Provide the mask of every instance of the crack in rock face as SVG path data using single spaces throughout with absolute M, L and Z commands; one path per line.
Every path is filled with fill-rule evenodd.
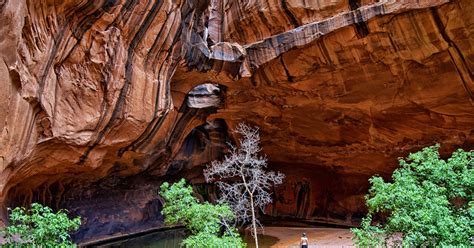
M 287 174 L 284 184 L 275 190 L 273 203 L 269 205 L 263 218 L 270 221 L 291 220 L 354 226 L 365 213 L 364 197 L 369 186 L 367 179 L 376 173 L 387 178 L 397 166 L 397 158 L 439 142 L 442 154 L 448 154 L 457 148 L 474 149 L 474 89 L 473 78 L 474 58 L 473 25 L 474 2 L 470 0 L 344 0 L 224 1 L 220 0 L 142 1 L 124 0 L 78 1 L 19 0 L 0 2 L 0 212 L 0 225 L 6 224 L 7 207 L 26 206 L 33 202 L 41 202 L 56 209 L 65 208 L 83 217 L 84 224 L 74 238 L 79 242 L 98 239 L 105 236 L 163 226 L 162 205 L 155 191 L 163 181 L 172 181 L 184 177 L 192 183 L 202 199 L 216 200 L 216 188 L 203 182 L 202 168 L 213 160 L 223 158 L 228 151 L 228 144 L 239 140 L 232 131 L 240 122 L 259 127 L 263 152 L 267 155 L 270 169 Z

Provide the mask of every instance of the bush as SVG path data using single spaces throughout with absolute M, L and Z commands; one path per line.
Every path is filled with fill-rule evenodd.
M 34 202 L 29 210 L 22 207 L 18 207 L 10 211 L 10 225 L 5 228 L 0 236 L 0 244 L 3 247 L 75 247 L 75 245 L 71 242 L 69 233 L 77 230 L 81 223 L 80 218 L 69 219 L 65 211 L 61 210 L 56 213 L 53 212 L 51 208 Z
M 199 203 L 196 198 L 192 196 L 192 186 L 186 186 L 185 180 L 181 179 L 178 183 L 171 185 L 165 182 L 161 187 L 160 194 L 164 200 L 164 205 L 161 213 L 165 216 L 165 222 L 168 224 L 183 224 L 189 231 L 191 235 L 183 241 L 183 245 L 187 247 L 246 247 L 236 230 L 228 225 L 227 223 L 235 218 L 234 214 L 228 206 L 224 204 L 213 205 L 209 203 Z M 225 230 L 221 232 L 223 226 Z
M 439 152 L 439 144 L 409 155 L 406 160 L 400 159 L 400 168 L 394 171 L 392 176 L 393 182 L 385 182 L 381 177 L 373 177 L 369 180 L 372 185 L 366 198 L 369 214 L 363 220 L 360 228 L 352 230 L 354 234 L 356 244 L 361 247 L 387 245 L 387 240 L 401 238 L 403 247 L 414 246 L 434 247 L 439 246 L 470 246 L 470 237 L 474 236 L 474 203 L 473 199 L 474 183 L 474 151 L 466 152 L 461 149 L 453 153 L 451 157 L 447 160 L 440 159 Z M 380 223 L 374 225 L 374 218 L 377 214 Z

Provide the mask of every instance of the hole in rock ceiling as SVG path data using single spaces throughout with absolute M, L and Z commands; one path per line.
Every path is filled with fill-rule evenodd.
M 213 107 L 219 107 L 223 103 L 224 97 L 224 86 L 217 84 L 209 83 L 206 83 L 195 86 L 188 94 L 186 103 L 189 108 L 195 108 L 199 109 Z

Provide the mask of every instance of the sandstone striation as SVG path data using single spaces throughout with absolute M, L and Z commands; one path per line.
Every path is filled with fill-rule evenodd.
M 445 153 L 460 147 L 471 150 L 474 146 L 474 88 L 473 79 L 474 57 L 474 3 L 470 0 L 317 0 L 252 1 L 192 0 L 169 1 L 107 0 L 94 1 L 6 0 L 0 2 L 0 212 L 5 221 L 7 207 L 39 201 L 57 208 L 67 208 L 83 217 L 84 224 L 76 240 L 85 240 L 162 225 L 161 203 L 154 192 L 162 181 L 185 177 L 193 182 L 199 193 L 206 199 L 215 197 L 215 188 L 205 184 L 201 172 L 203 165 L 226 154 L 226 143 L 237 140 L 231 130 L 241 121 L 260 126 L 263 150 L 268 156 L 271 168 L 287 173 L 286 183 L 275 192 L 275 202 L 268 208 L 266 217 L 350 225 L 357 224 L 364 211 L 363 197 L 368 187 L 367 179 L 374 174 L 389 175 L 397 165 L 397 158 L 434 143 L 440 143 Z

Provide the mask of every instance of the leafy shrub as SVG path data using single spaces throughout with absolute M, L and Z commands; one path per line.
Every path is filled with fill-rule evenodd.
M 474 183 L 474 151 L 466 152 L 460 149 L 453 153 L 450 159 L 444 160 L 439 157 L 439 144 L 409 155 L 406 160 L 400 159 L 399 163 L 401 167 L 394 171 L 392 176 L 393 182 L 386 182 L 380 177 L 373 177 L 369 180 L 372 185 L 366 198 L 369 214 L 363 220 L 360 228 L 352 230 L 355 237 L 355 241 L 358 246 L 367 247 L 393 245 L 393 240 L 399 237 L 404 247 L 413 246 L 431 247 L 440 246 L 470 246 L 470 237 L 474 236 L 474 203 L 473 199 Z M 375 215 L 381 217 L 378 224 L 373 225 Z M 392 243 L 386 243 L 391 238 Z
M 51 208 L 34 202 L 29 210 L 22 207 L 18 207 L 10 211 L 10 226 L 8 226 L 0 233 L 0 244 L 3 247 L 75 247 L 75 245 L 71 242 L 69 233 L 77 230 L 81 223 L 80 218 L 69 219 L 65 211 L 61 210 L 56 213 L 53 212 Z
M 165 222 L 168 224 L 183 224 L 189 231 L 191 235 L 183 241 L 183 245 L 187 247 L 246 247 L 236 230 L 228 225 L 227 223 L 235 218 L 234 214 L 228 206 L 224 204 L 213 205 L 207 202 L 203 203 L 199 203 L 197 199 L 192 194 L 192 186 L 186 186 L 185 180 L 181 179 L 178 183 L 171 185 L 165 182 L 161 187 L 160 194 L 164 200 L 164 205 L 161 213 L 165 216 Z M 221 233 L 222 227 L 226 229 Z

